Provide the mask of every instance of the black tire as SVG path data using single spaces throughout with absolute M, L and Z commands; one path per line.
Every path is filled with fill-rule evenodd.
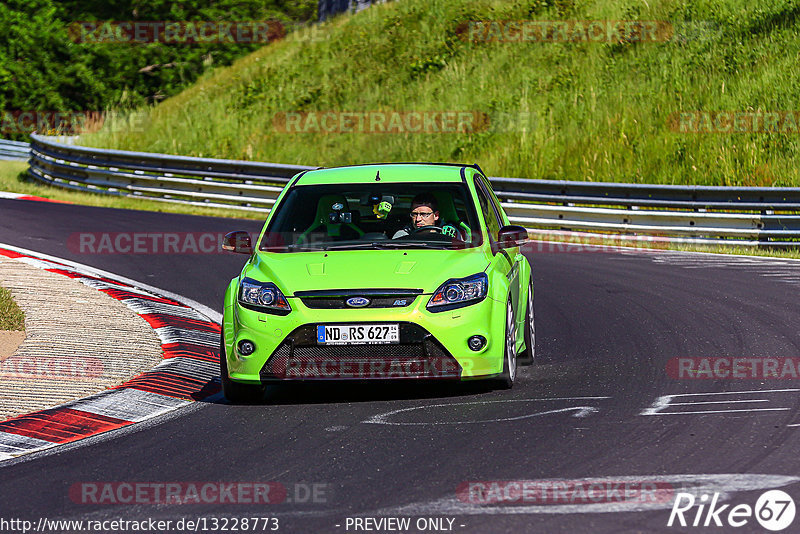
M 498 389 L 511 389 L 516 379 L 518 368 L 516 345 L 516 323 L 514 319 L 513 309 L 510 300 L 507 304 L 506 323 L 504 346 L 504 361 L 502 374 L 496 380 Z
M 525 322 L 523 334 L 526 347 L 519 355 L 519 362 L 523 365 L 532 365 L 535 360 L 535 330 L 533 306 L 533 298 L 534 292 L 532 278 L 528 286 L 528 296 L 527 300 Z
M 227 400 L 233 403 L 255 404 L 262 401 L 265 393 L 265 387 L 261 385 L 242 384 L 231 380 L 228 375 L 228 371 L 224 340 L 221 335 L 220 348 L 220 372 L 223 394 Z

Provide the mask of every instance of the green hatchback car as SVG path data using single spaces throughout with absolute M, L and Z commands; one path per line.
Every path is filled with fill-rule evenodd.
M 478 165 L 423 164 L 372 164 L 307 171 L 294 176 L 281 192 L 256 242 L 242 230 L 225 235 L 223 249 L 250 255 L 239 276 L 231 280 L 225 295 L 220 355 L 221 380 L 225 397 L 238 403 L 262 399 L 266 385 L 280 381 L 437 379 L 450 380 L 487 379 L 509 389 L 517 377 L 518 363 L 533 363 L 534 351 L 533 284 L 531 266 L 519 248 L 528 236 L 526 229 L 511 224 Z

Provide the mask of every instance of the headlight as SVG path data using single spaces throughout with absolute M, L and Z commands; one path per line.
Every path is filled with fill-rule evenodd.
M 270 282 L 259 282 L 250 278 L 246 278 L 241 281 L 239 286 L 238 301 L 243 307 L 254 310 L 277 314 L 284 315 L 290 312 L 291 308 L 282 292 L 278 289 L 276 285 Z
M 443 284 L 434 292 L 427 305 L 427 309 L 432 312 L 437 312 L 444 311 L 474 304 L 481 301 L 486 297 L 488 288 L 488 276 L 484 273 L 480 273 L 469 277 L 461 279 L 453 279 L 449 280 Z

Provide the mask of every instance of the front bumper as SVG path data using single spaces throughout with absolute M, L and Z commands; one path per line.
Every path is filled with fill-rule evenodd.
M 292 312 L 284 316 L 272 315 L 244 308 L 234 301 L 225 308 L 223 326 L 225 349 L 230 378 L 243 383 L 266 383 L 285 380 L 421 379 L 464 379 L 494 376 L 502 371 L 504 338 L 505 304 L 488 298 L 479 303 L 449 311 L 432 313 L 424 309 L 431 295 L 419 295 L 409 305 L 402 308 L 324 309 L 306 307 L 299 298 L 288 297 Z M 316 343 L 316 325 L 349 324 L 372 324 L 399 323 L 400 339 L 399 344 L 345 345 L 323 345 Z M 466 342 L 473 334 L 486 337 L 487 344 L 479 351 L 471 351 Z M 239 340 L 253 341 L 257 349 L 250 356 L 243 356 L 236 350 Z

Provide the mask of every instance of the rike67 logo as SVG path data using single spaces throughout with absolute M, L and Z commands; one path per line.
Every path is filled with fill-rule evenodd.
M 703 494 L 697 499 L 694 494 L 679 492 L 673 504 L 667 526 L 718 527 L 728 526 L 735 528 L 741 527 L 749 523 L 754 516 L 756 521 L 764 528 L 770 531 L 782 531 L 791 525 L 795 517 L 796 510 L 794 501 L 788 494 L 780 490 L 771 490 L 760 495 L 753 508 L 748 504 L 740 504 L 733 506 L 729 504 L 719 504 L 720 494 L 715 492 L 711 498 L 708 494 Z M 692 511 L 693 507 L 697 507 L 697 511 Z

